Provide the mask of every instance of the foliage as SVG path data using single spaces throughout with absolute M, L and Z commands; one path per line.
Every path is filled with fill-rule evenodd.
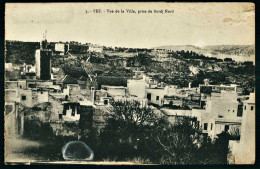
M 97 57 L 93 56 L 91 56 L 89 61 L 91 62 L 89 63 L 100 63 L 105 64 L 106 62 L 104 58 Z
M 135 65 L 140 66 L 149 66 L 152 61 L 151 56 L 150 56 L 146 54 L 139 54 L 136 56 L 132 57 L 128 59 L 128 66 L 137 66 Z
M 217 62 L 221 62 L 224 60 L 220 59 L 219 59 L 215 57 L 208 57 L 202 54 L 198 54 L 192 51 L 186 51 L 183 50 L 175 52 L 178 53 L 176 54 L 178 55 L 174 54 L 171 56 L 175 57 L 173 56 L 182 58 L 187 59 L 195 59 L 208 60 L 212 60 Z
M 133 124 L 135 126 L 143 126 L 147 124 L 148 123 L 150 124 L 154 122 L 155 118 L 155 115 L 150 107 L 145 107 L 141 106 L 140 102 L 136 101 L 131 102 L 125 101 L 127 102 L 112 101 L 111 104 L 113 108 L 110 110 L 111 120 L 123 121 L 126 124 L 124 125 L 129 125 Z
M 13 43 L 6 43 L 6 60 L 7 64 L 9 62 L 20 64 L 24 63 L 29 64 L 34 64 L 35 56 L 35 51 L 37 48 L 38 50 L 40 46 L 39 42 L 20 42 L 18 41 Z
M 229 134 L 230 132 L 230 136 L 231 136 L 233 140 L 240 140 L 240 129 L 236 127 L 237 128 L 231 128 Z
M 232 61 L 232 58 L 225 58 L 224 60 L 225 62 Z
M 84 77 L 88 77 L 88 75 L 85 70 L 81 67 L 77 67 L 66 64 L 62 67 L 62 69 L 66 75 L 70 75 L 71 77 L 78 78 L 82 76 Z
M 101 85 L 105 85 L 118 86 L 127 86 L 127 78 L 123 77 L 119 77 L 107 76 L 99 76 L 98 78 L 97 76 L 97 81 L 100 89 Z
M 119 161 L 140 161 L 146 163 L 169 164 L 226 164 L 226 159 L 223 157 L 227 156 L 227 140 L 222 137 L 215 142 L 213 142 L 204 134 L 202 134 L 201 129 L 197 126 L 196 118 L 188 117 L 176 117 L 175 121 L 172 125 L 165 116 L 158 116 L 152 108 L 148 107 L 141 107 L 139 102 L 112 102 L 113 108 L 110 109 L 111 118 L 108 119 L 107 124 L 103 129 L 96 141 L 95 152 L 97 156 L 96 160 L 109 159 L 113 159 Z
M 172 125 L 168 124 L 167 126 L 163 125 L 159 125 L 154 132 L 152 136 L 153 139 L 158 143 L 160 148 L 163 152 L 161 158 L 160 157 L 160 162 L 164 164 L 192 164 L 196 157 L 196 152 L 198 148 L 198 144 L 198 143 L 202 142 L 199 140 L 201 139 L 199 134 L 197 133 L 199 130 L 195 124 L 195 119 L 193 119 L 186 117 L 176 117 L 176 119 L 174 125 Z M 198 142 L 196 145 L 195 142 Z
M 53 137 L 54 135 L 53 131 L 50 125 L 50 123 L 45 123 L 41 121 L 40 120 L 39 118 L 35 117 L 32 118 L 34 119 L 26 120 L 25 119 L 24 126 L 24 133 L 25 137 L 27 137 L 31 139 L 47 139 Z
M 99 148 L 102 149 L 103 158 L 113 158 L 117 157 L 118 160 L 125 160 L 128 158 L 132 158 L 137 157 L 139 153 L 137 149 L 138 144 L 139 140 L 146 137 L 146 131 L 148 130 L 155 120 L 155 115 L 152 110 L 148 107 L 141 107 L 140 103 L 136 101 L 132 102 L 118 102 L 112 101 L 113 108 L 110 109 L 110 114 L 111 118 L 109 118 L 106 127 L 101 131 L 99 140 L 100 142 Z
M 162 164 L 186 165 L 189 164 L 226 164 L 226 159 L 221 156 L 227 155 L 226 148 L 228 144 L 222 144 L 223 138 L 219 139 L 214 143 L 208 136 L 202 133 L 196 122 L 196 118 L 188 117 L 176 117 L 175 121 L 173 125 L 170 124 L 166 125 L 159 125 L 152 135 L 153 139 L 159 144 L 159 150 L 162 152 L 160 160 L 158 162 Z

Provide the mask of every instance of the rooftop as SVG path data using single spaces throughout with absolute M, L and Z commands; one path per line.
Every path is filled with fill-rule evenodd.
M 178 109 L 174 109 L 162 108 L 161 110 L 168 116 L 191 116 L 192 114 L 192 110 L 188 110 Z
M 240 125 L 242 121 L 242 119 L 240 118 L 231 118 L 233 119 L 229 118 L 216 118 L 215 121 L 215 123 L 219 124 L 220 123 L 230 123 Z

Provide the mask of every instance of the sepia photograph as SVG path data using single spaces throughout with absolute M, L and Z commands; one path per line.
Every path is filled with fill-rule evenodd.
M 100 165 L 222 165 L 255 164 L 256 153 L 255 126 L 255 3 L 224 2 L 212 3 L 129 2 L 85 3 L 5 3 L 5 56 L 4 83 L 5 97 L 4 120 L 4 161 L 6 165 L 21 164 L 67 164 Z

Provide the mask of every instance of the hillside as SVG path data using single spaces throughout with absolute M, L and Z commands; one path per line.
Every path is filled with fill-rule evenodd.
M 248 56 L 254 55 L 255 53 L 255 49 L 254 45 L 219 45 L 217 46 L 207 46 L 203 48 L 205 50 L 218 53 L 230 55 Z
M 155 49 L 164 49 L 174 51 L 180 51 L 182 50 L 187 51 L 191 51 L 201 54 L 205 52 L 205 50 L 199 47 L 191 45 L 168 45 L 166 46 L 161 46 L 153 48 Z
M 215 56 L 216 56 L 220 54 L 224 55 L 222 54 L 228 55 L 225 57 L 232 57 L 239 56 L 250 57 L 255 54 L 255 49 L 254 45 L 219 45 L 211 46 L 199 47 L 191 45 L 182 45 L 178 46 L 174 45 L 168 45 L 166 46 L 161 46 L 153 48 L 155 49 L 163 49 L 175 51 L 180 51 L 182 50 L 187 51 L 191 51 L 208 56 L 214 55 Z

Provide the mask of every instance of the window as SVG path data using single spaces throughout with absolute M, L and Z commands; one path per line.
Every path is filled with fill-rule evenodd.
M 108 105 L 108 100 L 106 100 L 108 99 L 104 100 L 104 105 Z
M 251 106 L 251 111 L 253 111 L 254 110 L 254 106 Z
M 244 110 L 246 110 L 246 106 L 245 105 Z
M 159 100 L 159 96 L 156 96 L 156 100 Z
M 65 96 L 65 101 L 69 100 L 68 99 L 68 95 Z
M 229 125 L 225 125 L 225 132 L 228 132 L 229 128 Z
M 230 112 L 230 110 L 227 111 Z
M 36 88 L 36 84 L 28 84 L 28 87 L 31 88 Z
M 22 100 L 26 100 L 26 96 L 22 96 Z
M 197 125 L 198 123 L 198 127 L 200 127 L 200 121 L 198 121 Z
M 151 100 L 151 94 L 149 93 L 147 93 L 147 99 L 150 100 Z
M 232 111 L 235 112 L 235 110 Z
M 204 123 L 204 130 L 207 130 L 208 124 L 209 123 Z
M 237 114 L 238 117 L 242 117 L 243 113 L 243 105 L 238 105 Z
M 211 131 L 213 128 L 213 123 L 211 123 Z

